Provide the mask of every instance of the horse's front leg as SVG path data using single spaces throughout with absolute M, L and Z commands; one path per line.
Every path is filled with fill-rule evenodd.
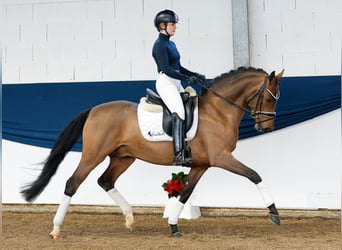
M 192 168 L 189 173 L 188 179 L 186 184 L 182 191 L 181 191 L 179 200 L 175 203 L 174 207 L 171 210 L 171 214 L 169 215 L 168 222 L 171 228 L 171 235 L 174 237 L 181 237 L 182 235 L 178 229 L 178 220 L 181 213 L 184 207 L 184 204 L 187 202 L 191 195 L 196 185 L 201 177 L 207 169 L 202 169 Z
M 226 153 L 222 152 L 213 162 L 213 166 L 215 166 L 229 171 L 247 178 L 255 184 L 264 201 L 266 206 L 270 211 L 269 215 L 272 222 L 280 226 L 280 221 L 279 214 L 276 207 L 272 197 L 267 189 L 258 173 L 252 169 L 246 166 L 242 163 L 234 158 L 230 153 Z

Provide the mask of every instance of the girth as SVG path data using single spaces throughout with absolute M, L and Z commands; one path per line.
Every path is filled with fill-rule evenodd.
M 146 102 L 153 104 L 159 105 L 163 107 L 163 120 L 162 124 L 164 132 L 167 134 L 172 137 L 172 119 L 170 110 L 167 107 L 159 95 L 150 89 L 146 88 Z M 194 112 L 195 104 L 195 98 L 197 98 L 192 96 L 187 92 L 184 92 L 180 93 L 183 102 L 185 113 L 185 132 L 186 132 L 191 128 L 193 121 Z

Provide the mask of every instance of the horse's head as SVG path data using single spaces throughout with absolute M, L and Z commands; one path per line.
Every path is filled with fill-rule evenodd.
M 276 114 L 275 110 L 277 102 L 280 96 L 279 81 L 282 78 L 284 70 L 282 70 L 277 76 L 274 71 L 264 79 L 262 84 L 258 91 L 252 96 L 248 102 L 248 106 L 251 111 L 251 115 L 254 119 L 256 123 L 255 124 L 255 129 L 260 132 L 268 132 L 273 131 L 274 127 L 274 121 Z

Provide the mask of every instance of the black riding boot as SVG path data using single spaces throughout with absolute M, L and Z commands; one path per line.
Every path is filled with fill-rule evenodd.
M 172 116 L 172 129 L 173 141 L 175 156 L 173 161 L 173 165 L 180 165 L 190 167 L 192 166 L 192 160 L 191 153 L 190 149 L 186 146 L 185 139 L 185 128 L 184 120 L 183 120 L 179 117 L 177 113 L 173 113 Z M 187 152 L 185 152 L 185 149 L 187 149 Z

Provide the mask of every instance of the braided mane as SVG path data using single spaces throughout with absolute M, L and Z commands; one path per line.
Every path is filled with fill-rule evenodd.
M 232 70 L 228 71 L 230 72 L 223 73 L 220 75 L 214 78 L 206 87 L 202 87 L 201 90 L 201 95 L 203 95 L 207 93 L 207 88 L 209 88 L 216 83 L 223 79 L 228 78 L 234 78 L 234 77 L 243 73 L 257 73 L 264 74 L 268 75 L 268 73 L 264 70 L 260 68 L 248 67 L 239 67 L 239 68 Z
M 265 74 L 267 75 L 267 72 L 264 70 L 259 68 L 249 67 L 240 67 L 236 69 L 234 69 L 232 70 L 227 73 L 227 72 L 220 75 L 214 78 L 213 82 L 215 82 L 222 79 L 223 78 L 229 77 L 233 77 L 242 73 L 253 72 L 255 72 Z

